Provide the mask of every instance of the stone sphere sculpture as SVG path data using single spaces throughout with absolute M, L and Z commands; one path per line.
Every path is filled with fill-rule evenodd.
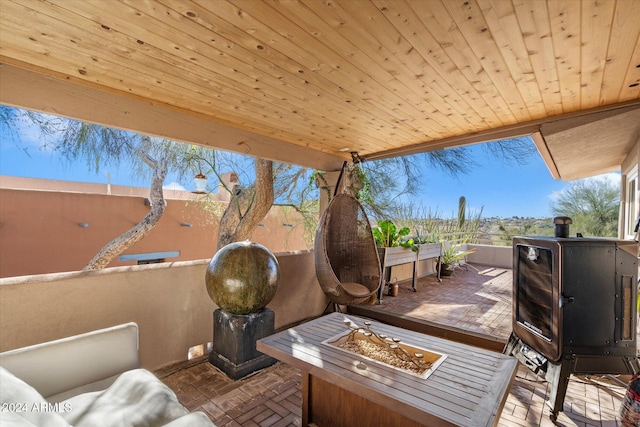
M 265 247 L 256 243 L 246 241 L 232 243 L 219 250 L 211 260 L 207 269 L 205 280 L 207 290 L 210 297 L 219 308 L 231 314 L 248 314 L 257 312 L 266 306 L 275 295 L 279 280 L 279 267 L 276 257 Z

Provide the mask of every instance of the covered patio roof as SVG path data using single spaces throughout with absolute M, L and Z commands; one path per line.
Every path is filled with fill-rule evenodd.
M 241 0 L 223 1 L 189 0 L 134 1 L 130 0 L 3 0 L 0 9 L 0 103 L 326 170 L 335 170 L 356 151 L 365 161 L 531 134 L 553 177 L 569 180 L 618 169 L 638 138 L 640 124 L 640 0 L 570 1 L 470 0 L 318 0 L 286 1 Z

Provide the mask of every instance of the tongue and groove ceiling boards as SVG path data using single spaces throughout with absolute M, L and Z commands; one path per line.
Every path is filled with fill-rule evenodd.
M 322 169 L 336 168 L 354 152 L 367 160 L 535 133 L 539 148 L 555 177 L 571 179 L 618 168 L 638 137 L 640 94 L 640 0 L 569 1 L 485 0 L 215 0 L 1 0 L 0 11 L 0 102 Z

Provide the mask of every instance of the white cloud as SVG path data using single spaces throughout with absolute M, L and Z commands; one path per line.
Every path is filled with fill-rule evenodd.
M 163 186 L 163 189 L 171 190 L 184 191 L 189 191 L 179 183 L 174 181 L 175 182 L 172 182 L 167 185 Z
M 560 196 L 565 190 L 566 189 L 561 189 L 563 190 L 558 190 L 554 191 L 546 196 L 546 197 L 549 201 L 553 203 L 557 201 Z
M 9 148 L 12 146 L 28 151 L 35 150 L 46 152 L 53 152 L 55 144 L 52 144 L 58 137 L 61 132 L 51 134 L 51 135 L 44 136 L 37 125 L 33 124 L 30 119 L 26 118 L 26 112 L 22 110 L 17 110 L 17 116 L 12 125 L 13 129 L 13 133 L 10 138 L 8 134 L 3 136 L 2 140 L 3 148 Z M 59 118 L 41 113 L 42 120 L 52 119 L 56 120 Z
M 21 140 L 27 146 L 39 149 L 42 144 L 42 137 L 39 129 L 35 126 L 29 123 L 22 121 L 17 121 L 17 132 L 20 134 Z
M 584 181 L 607 181 L 614 185 L 619 186 L 620 186 L 621 182 L 621 174 L 617 172 L 612 172 L 584 179 Z
M 585 182 L 596 181 L 607 181 L 611 184 L 616 186 L 620 186 L 621 182 L 621 174 L 618 172 L 612 172 L 599 175 L 578 180 L 571 181 L 566 183 L 563 189 L 554 191 L 547 196 L 548 200 L 553 203 L 557 201 L 561 194 L 565 192 L 569 188 L 572 183 L 580 182 L 581 181 Z

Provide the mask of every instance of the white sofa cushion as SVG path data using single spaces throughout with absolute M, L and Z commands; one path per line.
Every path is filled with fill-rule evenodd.
M 58 402 L 78 393 L 105 389 L 123 372 L 140 367 L 138 348 L 138 327 L 134 322 L 120 325 L 0 353 L 0 365 L 32 386 L 49 401 Z
M 144 426 L 162 426 L 190 413 L 181 405 L 173 392 L 150 372 L 143 369 L 137 369 L 123 373 L 108 389 L 101 392 L 85 393 L 66 400 L 72 410 L 62 414 L 68 423 L 77 427 L 92 426 L 115 427 L 127 425 Z
M 46 401 L 35 389 L 0 366 L 0 399 L 2 406 L 0 413 L 0 423 L 3 427 L 12 426 L 37 426 L 66 427 L 68 424 L 61 415 L 56 412 L 59 404 L 53 405 Z
M 0 353 L 0 400 L 2 404 L 0 423 L 1 427 L 24 426 L 50 427 L 67 426 L 168 426 L 173 427 L 214 426 L 203 412 L 190 414 L 179 402 L 175 394 L 150 372 L 139 368 L 138 343 L 138 327 L 134 322 L 79 335 Z
M 162 426 L 177 427 L 210 427 L 214 425 L 204 413 L 190 413 L 181 405 L 173 392 L 150 372 L 141 368 L 122 373 L 110 387 L 103 391 L 84 393 L 58 403 L 47 402 L 35 389 L 0 366 L 0 397 L 3 409 L 0 413 L 0 423 L 3 427 L 42 426 L 61 427 L 92 427 L 96 426 L 107 427 L 133 426 L 142 427 Z

